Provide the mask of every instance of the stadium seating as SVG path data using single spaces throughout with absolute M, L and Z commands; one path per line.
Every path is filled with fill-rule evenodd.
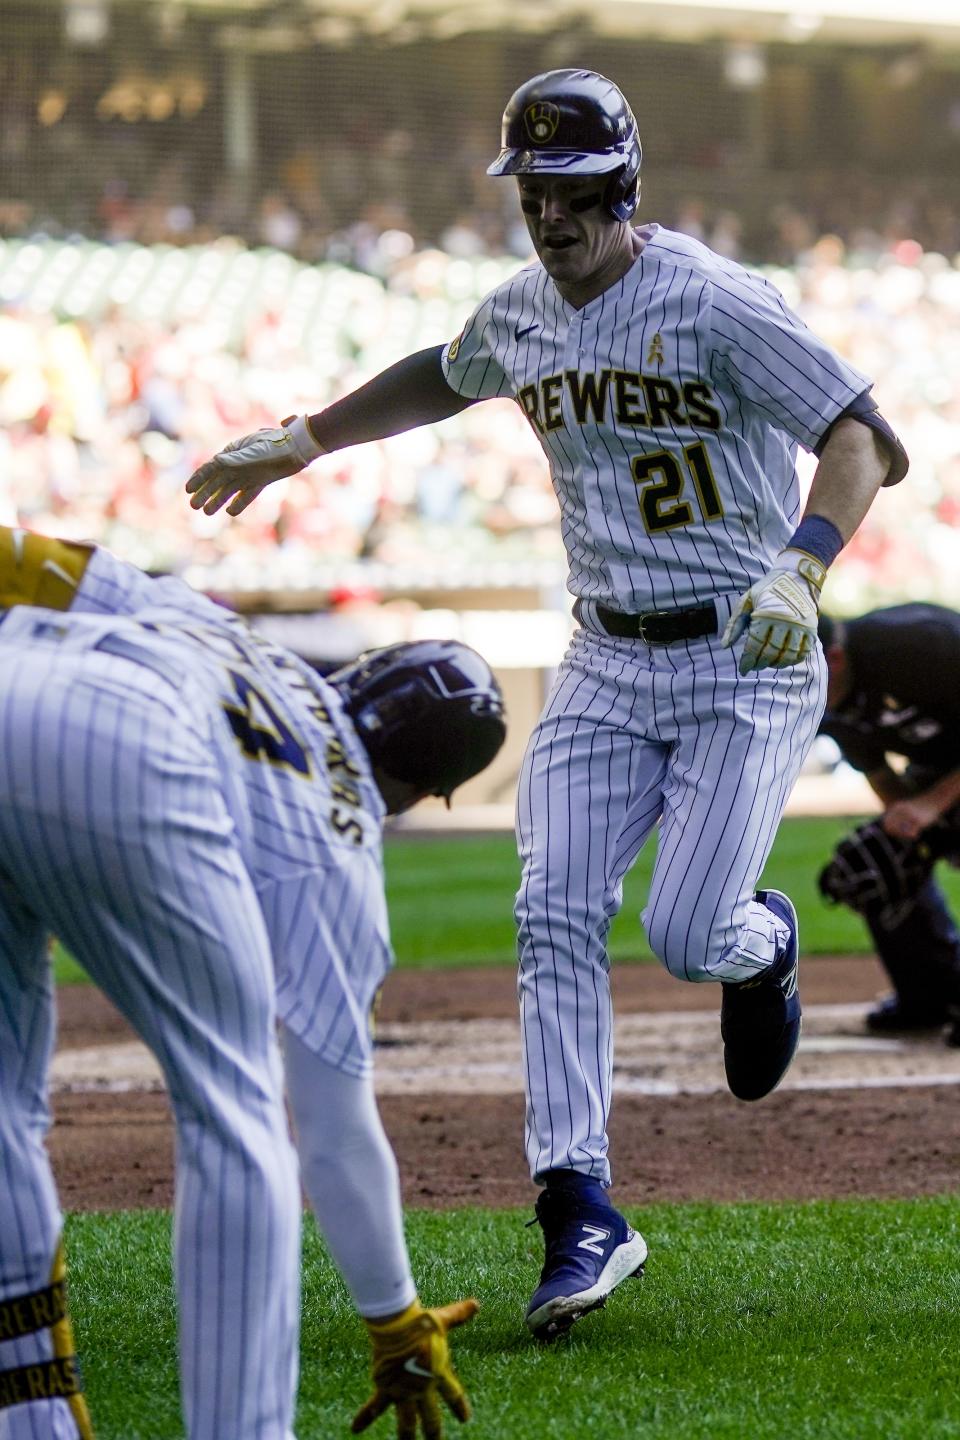
M 34 237 L 0 240 L 0 519 L 110 543 L 143 565 L 180 570 L 194 583 L 235 596 L 272 590 L 314 593 L 363 586 L 385 593 L 416 587 L 560 586 L 564 570 L 555 503 L 539 449 L 515 404 L 493 401 L 434 428 L 343 453 L 266 493 L 239 523 L 192 513 L 182 487 L 193 467 L 226 439 L 290 413 L 319 408 L 400 356 L 456 335 L 475 302 L 519 264 L 515 257 L 464 259 L 432 250 L 400 255 L 384 279 L 334 264 L 304 265 L 280 250 L 248 249 L 233 240 L 180 248 Z M 831 576 L 832 604 L 840 610 L 920 596 L 960 604 L 960 396 L 957 353 L 960 318 L 960 270 L 945 259 L 907 246 L 868 265 L 846 257 L 837 241 L 822 241 L 793 266 L 767 272 L 811 325 L 877 382 L 875 394 L 913 457 L 908 483 L 883 495 Z

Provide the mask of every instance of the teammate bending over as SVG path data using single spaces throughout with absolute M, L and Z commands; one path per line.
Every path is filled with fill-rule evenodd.
M 423 642 L 372 652 L 323 681 L 292 653 L 256 638 L 240 619 L 173 579 L 152 579 L 106 552 L 0 528 L 0 1021 L 0 1431 L 7 1440 L 90 1440 L 92 1432 L 80 1388 L 65 1305 L 61 1214 L 44 1144 L 54 1009 L 46 938 L 58 934 L 155 1053 L 167 1080 L 177 1129 L 175 1248 L 182 1392 L 187 1431 L 192 1440 L 291 1440 L 298 1355 L 300 1184 L 286 1121 L 274 1017 L 282 1021 L 284 1061 L 304 1184 L 333 1256 L 370 1331 L 375 1393 L 352 1422 L 358 1432 L 394 1404 L 401 1434 L 440 1436 L 439 1393 L 462 1421 L 470 1411 L 444 1336 L 476 1311 L 474 1300 L 426 1311 L 417 1299 L 404 1240 L 397 1166 L 373 1097 L 369 1016 L 373 999 L 392 962 L 383 882 L 381 821 L 431 793 L 446 795 L 489 762 L 504 740 L 502 696 L 485 661 L 458 642 Z
M 651 947 L 675 977 L 722 984 L 721 1027 L 728 1084 L 739 1099 L 757 1100 L 775 1088 L 793 1057 L 799 1032 L 797 916 L 786 894 L 756 889 L 783 807 L 818 725 L 824 697 L 823 657 L 815 642 L 818 601 L 827 568 L 858 526 L 878 489 L 906 472 L 904 450 L 870 398 L 871 383 L 807 330 L 773 286 L 686 236 L 649 223 L 634 226 L 642 148 L 633 114 L 617 86 L 588 70 L 560 70 L 537 76 L 512 95 L 503 117 L 502 150 L 488 173 L 514 176 L 537 260 L 487 296 L 451 343 L 412 355 L 325 410 L 237 440 L 197 470 L 188 485 L 196 507 L 239 514 L 268 482 L 296 472 L 322 454 L 443 418 L 493 396 L 511 396 L 522 407 L 547 457 L 558 498 L 578 627 L 526 753 L 519 781 L 517 827 L 524 872 L 517 902 L 520 995 L 527 1101 L 526 1146 L 546 1248 L 546 1264 L 526 1316 L 532 1331 L 546 1338 L 566 1328 L 642 1265 L 647 1248 L 610 1203 L 607 1129 L 613 1058 L 606 936 L 621 902 L 623 877 L 659 820 L 658 850 L 644 922 Z M 820 456 L 803 518 L 794 459 L 798 445 Z

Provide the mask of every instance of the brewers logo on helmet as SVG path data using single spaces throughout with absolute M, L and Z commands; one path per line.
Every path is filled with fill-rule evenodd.
M 532 78 L 514 92 L 503 114 L 501 152 L 487 172 L 491 175 L 556 174 L 608 176 L 603 201 L 610 216 L 624 222 L 633 216 L 639 200 L 639 175 L 642 151 L 637 125 L 630 107 L 619 88 L 609 79 L 593 71 L 568 69 L 550 71 Z
M 524 113 L 524 121 L 528 135 L 536 145 L 547 145 L 556 133 L 560 120 L 560 112 L 557 106 L 549 102 L 537 101 L 527 107 Z

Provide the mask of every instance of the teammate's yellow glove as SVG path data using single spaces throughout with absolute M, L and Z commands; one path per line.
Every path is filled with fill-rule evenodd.
M 325 452 L 312 435 L 305 416 L 289 418 L 276 428 L 266 427 L 232 441 L 195 471 L 187 482 L 186 489 L 191 496 L 191 506 L 212 515 L 232 499 L 227 513 L 233 516 L 240 514 L 268 484 L 297 473 Z
M 355 1434 L 366 1429 L 391 1406 L 396 1406 L 397 1440 L 416 1440 L 418 1421 L 425 1440 L 441 1440 L 443 1429 L 439 1399 L 440 1395 L 460 1422 L 467 1421 L 471 1412 L 463 1386 L 454 1372 L 446 1335 L 448 1331 L 471 1320 L 479 1308 L 477 1300 L 467 1299 L 428 1311 L 417 1299 L 402 1314 L 389 1321 L 366 1320 L 371 1342 L 374 1392 L 354 1417 L 350 1430 Z
M 811 652 L 816 640 L 820 595 L 826 572 L 822 562 L 802 550 L 787 548 L 780 553 L 774 565 L 766 575 L 741 596 L 722 636 L 723 646 L 731 646 L 747 631 L 747 637 L 738 667 L 741 674 L 765 667 L 780 668 L 796 664 Z

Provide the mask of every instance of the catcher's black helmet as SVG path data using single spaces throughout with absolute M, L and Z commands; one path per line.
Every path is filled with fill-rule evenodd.
M 484 659 L 469 646 L 454 640 L 432 640 L 397 644 L 369 652 L 325 677 L 338 691 L 373 762 L 393 779 L 416 785 L 428 793 L 449 798 L 455 788 L 485 768 L 499 751 L 506 734 L 503 698 L 498 682 Z
M 642 149 L 635 118 L 623 94 L 615 84 L 596 72 L 577 69 L 553 70 L 530 79 L 513 94 L 503 114 L 501 152 L 486 172 L 492 176 L 532 174 L 609 175 L 603 200 L 610 214 L 617 220 L 628 221 L 637 209 Z

